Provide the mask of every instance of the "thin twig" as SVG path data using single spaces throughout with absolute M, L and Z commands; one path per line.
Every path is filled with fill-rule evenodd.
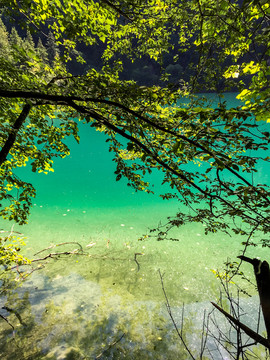
M 10 323 L 6 317 L 0 314 L 0 318 L 1 318 L 5 321 L 6 321 L 9 326 L 13 329 L 13 336 L 15 336 L 15 330 L 14 326 Z
M 9 312 L 14 314 L 17 318 L 19 321 L 21 325 L 26 326 L 26 325 L 23 321 L 20 314 L 17 311 L 6 306 L 4 306 L 1 308 Z
M 211 302 L 214 307 L 215 307 L 223 314 L 235 325 L 241 329 L 250 337 L 258 343 L 262 344 L 264 346 L 268 349 L 270 349 L 270 344 L 269 340 L 268 340 L 257 333 L 242 323 L 220 307 L 216 304 L 212 302 Z
M 202 359 L 206 348 L 208 334 L 207 331 L 209 321 L 209 317 L 207 317 L 207 322 L 205 322 L 206 320 L 206 310 L 204 310 L 203 325 L 202 331 L 201 344 L 200 355 L 200 359 Z M 206 332 L 204 332 L 204 330 L 206 327 Z
M 193 356 L 186 343 L 182 334 L 183 328 L 183 323 L 184 311 L 182 311 L 182 318 L 181 329 L 181 333 L 179 330 L 172 314 L 171 308 L 170 305 L 166 292 L 164 285 L 163 279 L 163 275 L 161 274 L 160 269 L 158 270 L 160 277 L 163 292 L 166 302 L 166 307 L 169 315 L 171 319 L 178 336 L 192 359 L 195 360 L 196 360 L 194 356 Z
M 61 252 L 51 253 L 42 258 L 35 259 L 31 260 L 31 263 L 34 262 L 46 260 L 46 259 L 51 258 L 57 257 L 61 255 L 75 255 L 73 254 L 80 255 L 86 255 L 86 254 L 79 252 L 78 249 L 76 249 L 72 251 L 65 251 Z
M 119 342 L 120 342 L 125 335 L 125 333 L 123 333 L 120 338 L 119 338 L 112 343 L 103 351 L 97 356 L 96 355 L 95 360 L 97 360 L 101 358 L 103 354 L 113 347 L 114 346 Z
M 138 272 L 140 269 L 140 265 L 138 261 L 137 260 L 137 256 L 140 255 L 145 255 L 142 253 L 135 253 L 134 256 L 134 260 L 136 263 L 138 268 L 137 269 Z
M 54 244 L 53 244 L 48 247 L 41 250 L 34 254 L 35 257 L 37 254 L 41 254 L 40 253 L 50 249 L 55 248 L 55 247 L 64 245 L 69 244 L 75 244 L 79 246 L 81 251 L 83 252 L 83 249 L 80 243 L 76 242 L 62 242 L 64 243 Z

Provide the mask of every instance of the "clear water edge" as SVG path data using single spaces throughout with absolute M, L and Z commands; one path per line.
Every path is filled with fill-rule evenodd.
M 177 242 L 157 242 L 153 237 L 138 242 L 139 237 L 177 211 L 178 203 L 164 202 L 159 197 L 141 193 L 136 193 L 123 182 L 114 182 L 114 164 L 104 142 L 104 136 L 86 128 L 81 135 L 81 144 L 71 143 L 71 156 L 55 163 L 55 173 L 46 175 L 32 174 L 26 169 L 21 170 L 37 188 L 38 193 L 28 225 L 14 228 L 28 236 L 25 253 L 29 256 L 53 244 L 68 242 L 78 242 L 89 255 L 66 257 L 56 261 L 49 259 L 44 269 L 36 271 L 23 286 L 12 302 L 20 308 L 23 316 L 34 324 L 31 330 L 18 330 L 17 343 L 19 351 L 13 349 L 10 329 L 6 323 L 0 339 L 2 345 L 7 335 L 9 340 L 0 351 L 1 359 L 16 359 L 20 350 L 26 356 L 32 347 L 36 347 L 36 358 L 57 359 L 68 358 L 68 352 L 74 348 L 74 360 L 83 356 L 90 359 L 125 332 L 125 337 L 103 358 L 118 359 L 126 358 L 135 359 L 168 359 L 178 354 L 179 358 L 188 358 L 175 335 L 164 306 L 164 297 L 158 270 L 164 275 L 164 283 L 168 297 L 178 319 L 183 303 L 194 308 L 187 318 L 188 330 L 193 333 L 195 327 L 200 334 L 203 307 L 209 307 L 209 301 L 218 301 L 220 284 L 210 269 L 223 269 L 225 260 L 235 261 L 241 247 L 242 237 L 231 238 L 221 233 L 204 235 L 203 225 L 186 225 L 174 231 Z M 266 249 L 249 249 L 248 256 L 267 258 Z M 254 289 L 244 282 L 242 285 L 254 295 Z M 245 272 L 252 275 L 251 267 L 243 265 Z M 73 249 L 76 244 L 68 244 L 62 249 Z M 137 257 L 140 269 L 134 259 L 135 253 L 144 254 Z M 191 341 L 191 346 L 196 347 L 197 337 Z M 252 298 L 249 304 L 257 301 Z M 29 344 L 25 339 L 31 337 Z

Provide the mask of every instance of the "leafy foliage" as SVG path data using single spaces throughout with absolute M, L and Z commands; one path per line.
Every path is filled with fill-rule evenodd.
M 28 265 L 32 262 L 30 260 L 21 254 L 22 247 L 25 246 L 24 238 L 22 234 L 15 232 L 11 229 L 10 231 L 0 231 L 0 275 L 1 281 L 0 296 L 5 296 L 11 292 L 15 288 L 20 285 L 21 281 L 25 279 L 23 274 L 17 268 L 22 265 Z M 12 270 L 16 267 L 17 272 Z
M 20 248 L 20 247 L 25 245 L 23 238 L 13 233 L 13 231 L 9 231 L 11 232 L 5 234 L 5 236 L 1 236 L 0 241 L 0 266 L 4 266 L 6 271 L 7 270 L 12 266 L 17 265 L 21 265 L 31 263 L 19 253 L 21 249 Z
M 8 42 L 8 56 L 1 56 L 1 148 L 0 156 L 1 174 L 1 197 L 5 204 L 0 215 L 21 223 L 26 222 L 34 192 L 33 187 L 15 176 L 15 169 L 30 163 L 33 171 L 46 172 L 51 171 L 54 157 L 68 155 L 69 151 L 65 143 L 65 137 L 72 135 L 79 141 L 77 122 L 81 121 L 106 134 L 116 163 L 116 181 L 126 176 L 129 185 L 138 190 L 151 192 L 146 175 L 157 169 L 163 172 L 163 182 L 170 186 L 171 192 L 163 195 L 164 199 L 176 198 L 186 206 L 187 212 L 179 212 L 159 233 L 159 239 L 163 238 L 171 227 L 194 221 L 206 223 L 205 233 L 220 230 L 245 235 L 253 229 L 267 233 L 269 229 L 269 188 L 264 184 L 260 184 L 254 175 L 259 165 L 270 160 L 264 153 L 268 148 L 270 133 L 256 121 L 269 119 L 269 35 L 270 7 L 267 1 L 194 0 L 187 2 L 171 0 L 141 2 L 136 0 L 114 1 L 53 1 L 41 0 L 16 2 L 4 0 L 2 11 L 2 19 L 21 19 L 28 29 L 41 33 L 41 29 L 48 28 L 47 43 L 51 45 L 47 57 L 42 49 L 24 45 L 31 42 L 29 33 L 22 45 L 14 41 Z M 175 48 L 179 53 L 174 60 L 186 53 L 193 55 L 189 63 L 191 76 L 188 81 L 180 80 L 167 86 L 141 87 L 134 81 L 122 81 L 123 55 L 133 60 L 146 56 L 162 65 L 164 57 Z M 84 61 L 75 50 L 79 41 L 86 45 L 103 44 L 103 68 L 99 72 L 92 67 L 76 77 L 67 71 L 66 64 L 75 52 L 78 61 Z M 221 93 L 230 90 L 237 90 L 243 105 L 229 109 Z M 202 90 L 215 91 L 220 95 L 216 104 L 195 93 Z M 172 78 L 164 71 L 162 81 Z M 2 23 L 0 32 L 7 34 Z

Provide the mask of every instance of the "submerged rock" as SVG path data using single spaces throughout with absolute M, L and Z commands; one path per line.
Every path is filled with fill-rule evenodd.
M 50 360 L 76 360 L 85 359 L 85 357 L 81 352 L 80 350 L 74 347 L 70 347 L 66 348 L 65 346 L 61 346 L 57 348 L 55 348 L 43 359 Z

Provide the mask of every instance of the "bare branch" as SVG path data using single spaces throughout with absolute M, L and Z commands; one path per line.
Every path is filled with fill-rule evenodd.
M 125 333 L 123 333 L 120 338 L 116 340 L 112 343 L 103 351 L 97 356 L 96 355 L 95 360 L 97 360 L 101 358 L 103 354 L 109 350 L 119 342 L 120 342 L 125 335 Z
M 250 337 L 257 343 L 259 343 L 266 347 L 266 348 L 270 349 L 270 344 L 269 340 L 265 339 L 265 338 L 258 334 L 247 326 L 242 323 L 238 320 L 236 319 L 230 314 L 213 302 L 211 302 L 214 307 L 216 308 L 223 314 L 234 324 L 241 329 Z
M 163 275 L 161 273 L 159 268 L 158 272 L 159 272 L 162 288 L 165 299 L 166 302 L 165 302 L 168 313 L 171 319 L 178 336 L 183 344 L 185 348 L 189 354 L 191 358 L 191 359 L 196 360 L 195 358 L 189 349 L 185 340 L 183 336 L 183 322 L 184 312 L 183 310 L 182 314 L 181 331 L 179 331 L 178 327 L 173 317 L 170 305 L 166 292 L 164 285 L 163 279 Z
M 3 306 L 2 309 L 6 310 L 11 313 L 12 313 L 16 316 L 19 321 L 21 325 L 26 326 L 26 325 L 23 321 L 21 316 L 17 311 L 6 306 Z
M 79 246 L 82 253 L 83 251 L 83 249 L 80 243 L 76 242 L 62 242 L 64 243 L 54 244 L 53 244 L 46 248 L 41 250 L 34 254 L 34 256 L 35 256 L 47 250 L 60 246 L 70 244 L 75 244 Z
M 15 330 L 14 326 L 10 323 L 6 317 L 0 314 L 0 316 L 3 320 L 7 322 L 7 323 L 13 330 L 13 337 L 15 334 Z M 2 307 L 3 309 L 5 308 L 3 307 Z

